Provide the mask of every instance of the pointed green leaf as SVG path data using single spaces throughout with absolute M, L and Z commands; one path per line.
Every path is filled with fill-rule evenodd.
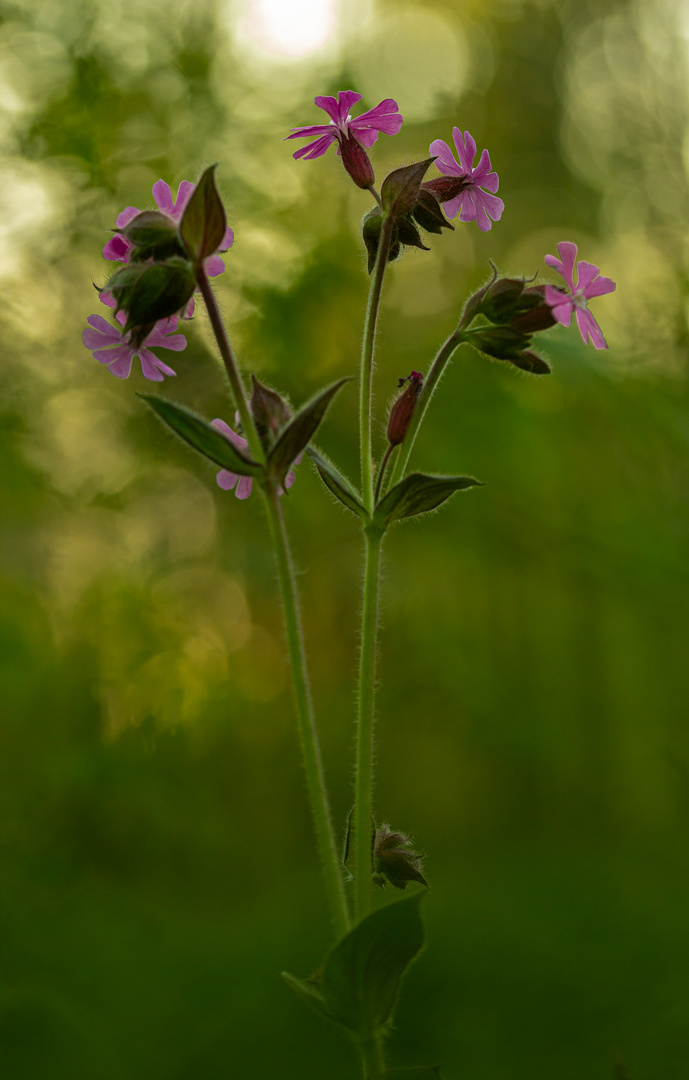
M 376 508 L 373 520 L 380 528 L 385 528 L 393 521 L 407 517 L 411 517 L 434 510 L 456 492 L 474 486 L 482 486 L 480 482 L 468 476 L 436 476 L 417 473 L 411 473 L 390 490 Z
M 411 1067 L 387 1070 L 385 1076 L 384 1080 L 442 1080 L 440 1073 L 440 1065 L 436 1066 Z
M 217 166 L 212 164 L 203 174 L 186 206 L 180 225 L 180 233 L 191 258 L 198 264 L 219 249 L 227 228 L 227 223 L 224 208 L 215 184 L 214 173 Z
M 214 427 L 185 408 L 153 395 L 138 394 L 176 434 L 211 461 L 225 469 L 243 476 L 258 476 L 262 471 L 262 466 L 240 451 Z
M 381 198 L 383 209 L 396 219 L 411 212 L 416 205 L 421 183 L 426 172 L 435 157 L 430 157 L 422 161 L 399 168 L 390 173 L 383 182 L 381 190 Z
M 391 1019 L 405 970 L 424 945 L 424 933 L 419 909 L 420 895 L 388 905 L 368 916 L 335 946 L 326 961 L 321 981 L 321 991 L 327 1008 L 339 1023 L 362 1038 L 370 1038 L 386 1026 Z
M 303 980 L 294 976 L 288 972 L 284 971 L 280 974 L 286 983 L 301 1000 L 332 1021 L 334 1018 L 328 1008 L 325 1001 L 316 984 L 313 980 Z
M 331 401 L 344 384 L 352 380 L 348 377 L 339 380 L 320 392 L 297 411 L 281 432 L 267 459 L 267 469 L 283 487 L 286 474 L 296 458 L 307 446 L 322 420 Z
M 360 500 L 360 496 L 349 482 L 330 461 L 318 450 L 312 446 L 308 446 L 307 451 L 325 485 L 337 498 L 344 506 L 362 518 L 366 518 L 366 512 Z

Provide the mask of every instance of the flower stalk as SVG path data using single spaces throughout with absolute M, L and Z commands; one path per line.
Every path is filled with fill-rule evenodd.
M 295 574 L 282 508 L 275 485 L 267 484 L 264 489 L 270 532 L 275 554 L 284 614 L 287 641 L 301 747 L 309 797 L 313 815 L 316 837 L 334 929 L 339 938 L 349 930 L 349 915 L 340 865 L 340 860 L 335 842 L 308 677 Z
M 362 491 L 365 509 L 370 516 L 373 512 L 374 498 L 371 428 L 372 400 L 372 383 L 375 336 L 383 282 L 391 244 L 394 222 L 390 214 L 383 217 L 378 248 L 370 285 L 364 327 L 360 372 L 360 434 Z

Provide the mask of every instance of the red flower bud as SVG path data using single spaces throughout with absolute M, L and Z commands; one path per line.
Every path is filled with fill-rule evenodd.
M 369 158 L 364 148 L 352 134 L 348 133 L 340 139 L 340 150 L 344 167 L 357 186 L 365 190 L 371 188 L 375 180 L 373 169 Z
M 390 413 L 387 431 L 387 437 L 391 447 L 400 445 L 404 439 L 417 403 L 418 398 L 423 386 L 423 374 L 413 371 L 409 376 L 399 380 L 400 388 L 407 380 L 409 384 L 393 405 Z

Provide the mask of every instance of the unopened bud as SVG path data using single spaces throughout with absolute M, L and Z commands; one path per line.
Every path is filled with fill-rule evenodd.
M 291 417 L 292 413 L 287 404 L 277 392 L 262 384 L 251 374 L 253 389 L 250 401 L 250 408 L 261 442 L 266 450 L 270 450 L 278 435 Z
M 410 881 L 415 881 L 428 887 L 428 883 L 421 870 L 423 855 L 412 850 L 410 838 L 401 833 L 393 831 L 386 823 L 375 830 L 373 845 L 373 853 L 374 881 L 383 887 L 386 880 L 395 887 L 404 890 Z
M 479 304 L 478 313 L 485 315 L 492 323 L 503 324 L 509 320 L 512 315 L 517 313 L 519 302 L 524 291 L 525 283 L 523 279 L 499 278 L 488 287 Z
M 409 377 L 400 378 L 398 386 L 402 387 L 406 382 L 410 383 L 393 404 L 390 414 L 387 431 L 387 439 L 392 447 L 402 444 L 405 437 L 420 394 L 423 386 L 423 375 L 418 372 L 412 371 Z
M 417 196 L 417 202 L 412 212 L 413 219 L 429 233 L 441 234 L 443 227 L 454 231 L 454 226 L 446 219 L 440 207 L 439 201 L 434 194 L 422 185 Z
M 510 321 L 510 326 L 519 332 L 530 334 L 550 328 L 555 325 L 556 321 L 552 314 L 552 308 L 545 302 L 545 286 L 534 286 L 524 290 L 518 307 L 522 309 Z
M 349 133 L 340 140 L 340 150 L 344 167 L 357 186 L 363 189 L 370 189 L 375 181 L 372 165 L 366 151 L 354 136 Z

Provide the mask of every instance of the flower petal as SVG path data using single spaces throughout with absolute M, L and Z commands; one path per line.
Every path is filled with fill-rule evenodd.
M 176 372 L 157 357 L 145 347 L 140 347 L 138 351 L 143 376 L 151 381 L 162 381 L 165 375 L 172 376 L 176 376 Z
M 132 349 L 124 348 L 121 350 L 112 350 L 111 357 L 117 352 L 122 352 L 113 362 L 109 364 L 108 369 L 115 377 L 122 379 L 127 379 L 130 375 L 133 357 Z
M 577 251 L 577 245 L 570 242 L 562 242 L 558 244 L 558 249 L 560 256 L 560 260 L 548 254 L 545 258 L 546 265 L 552 267 L 561 275 L 572 292 L 575 291 L 573 276 L 575 266 Z
M 591 312 L 587 310 L 577 309 L 576 314 L 577 323 L 583 340 L 586 345 L 589 338 L 596 349 L 607 349 L 608 347 L 601 330 Z
M 476 152 L 476 143 L 468 131 L 464 132 L 464 139 L 460 130 L 455 126 L 453 129 L 453 137 L 457 151 L 459 161 L 463 171 L 467 173 L 471 173 Z
M 577 292 L 583 292 L 599 274 L 599 268 L 593 264 L 585 261 L 580 261 L 577 266 Z
M 179 184 L 177 196 L 172 209 L 172 215 L 176 221 L 181 217 L 184 210 L 195 189 L 196 185 L 189 181 L 183 181 Z
M 245 450 L 248 446 L 248 441 L 233 431 L 226 422 L 221 419 L 215 419 L 210 423 L 227 438 L 229 442 L 233 444 L 238 450 Z
M 291 134 L 286 137 L 283 141 L 295 138 L 318 136 L 325 134 L 330 134 L 334 137 L 336 137 L 331 123 L 326 125 L 314 125 L 303 127 L 299 127 L 291 129 Z
M 403 116 L 399 113 L 397 102 L 393 99 L 384 99 L 377 106 L 355 118 L 351 122 L 350 126 L 359 139 L 359 130 L 365 128 L 371 128 L 392 136 L 398 134 L 403 122 Z
M 129 345 L 123 343 L 121 344 L 98 348 L 93 350 L 93 356 L 102 364 L 109 364 L 118 359 L 127 358 L 130 362 L 133 357 L 134 351 Z
M 228 226 L 218 249 L 222 252 L 229 250 L 232 246 L 234 241 L 234 233 L 231 227 Z
M 607 277 L 597 277 L 584 291 L 584 296 L 588 299 L 598 296 L 614 292 L 616 288 L 616 283 Z
M 235 492 L 236 497 L 243 500 L 250 496 L 252 489 L 252 477 L 242 476 L 239 480 Z
M 316 96 L 314 100 L 315 105 L 326 112 L 335 124 L 339 123 L 340 116 L 338 102 L 333 96 Z
M 103 256 L 106 260 L 128 262 L 129 254 L 133 246 L 123 235 L 117 234 L 108 240 L 102 250 Z
M 124 209 L 116 218 L 116 226 L 119 228 L 123 228 L 141 212 L 138 209 L 130 206 Z
M 233 489 L 239 479 L 239 475 L 226 470 L 222 469 L 216 476 L 216 482 L 221 489 L 228 491 Z
M 311 143 L 301 148 L 292 155 L 294 159 L 304 158 L 308 160 L 321 156 L 325 153 L 333 141 L 338 140 L 333 128 L 332 131 Z
M 174 334 L 170 332 L 165 334 L 156 328 L 146 339 L 145 344 L 146 348 L 156 347 L 163 348 L 175 351 L 183 351 L 187 345 L 187 340 L 185 336 L 181 334 Z
M 153 184 L 152 193 L 158 209 L 162 212 L 172 216 L 174 212 L 174 206 L 170 186 L 162 179 Z
M 206 272 L 209 277 L 216 277 L 225 272 L 225 265 L 221 256 L 216 254 L 210 256 L 204 261 L 204 265 Z
M 96 330 L 103 336 L 98 344 L 103 345 L 104 341 L 117 342 L 121 341 L 121 334 L 119 330 L 110 323 L 101 315 L 94 314 L 87 318 L 87 323 Z
M 452 152 L 448 144 L 443 140 L 437 139 L 432 142 L 429 147 L 429 154 L 436 157 L 435 164 L 439 171 L 447 175 L 463 175 L 463 171 L 456 161 Z

